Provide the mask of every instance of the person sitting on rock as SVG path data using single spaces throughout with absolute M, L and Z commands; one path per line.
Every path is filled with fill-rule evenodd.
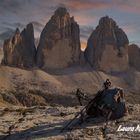
M 105 79 L 107 80 L 103 83 L 103 90 L 99 90 L 95 96 L 91 101 L 90 107 L 89 105 L 87 108 L 87 114 L 90 115 L 95 114 L 96 111 L 96 114 L 101 114 L 99 113 L 97 108 L 100 108 L 100 111 L 104 106 L 104 104 L 101 99 L 102 99 L 102 98 L 107 92 L 106 91 L 111 87 L 111 83 L 109 79 Z

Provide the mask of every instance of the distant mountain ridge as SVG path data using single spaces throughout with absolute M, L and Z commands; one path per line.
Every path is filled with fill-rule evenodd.
M 35 42 L 33 25 L 32 26 L 32 32 L 31 36 L 27 34 L 28 38 L 21 34 L 22 41 L 14 41 L 14 39 L 20 40 L 20 36 L 19 39 L 16 34 L 11 38 L 5 42 L 3 47 L 4 49 L 4 57 L 2 63 L 4 65 L 23 68 L 30 68 L 37 67 L 41 68 L 45 70 L 61 69 L 73 66 L 74 65 L 83 65 L 90 64 L 93 70 L 100 70 L 108 73 L 115 72 L 126 72 L 130 66 L 134 67 L 138 70 L 137 66 L 132 64 L 130 65 L 129 58 L 131 59 L 131 52 L 128 56 L 129 42 L 127 36 L 123 30 L 119 28 L 117 24 L 114 20 L 109 17 L 103 17 L 99 20 L 99 24 L 89 37 L 86 50 L 83 53 L 80 48 L 80 31 L 79 26 L 73 17 L 71 17 L 66 8 L 60 7 L 54 13 L 54 14 L 44 28 L 42 32 L 39 40 Z M 30 28 L 26 28 L 26 32 L 30 32 Z M 35 43 L 38 44 L 39 41 L 39 44 L 37 48 L 35 48 Z M 138 56 L 140 54 L 134 53 Z M 33 23 L 37 24 L 38 27 L 38 23 Z

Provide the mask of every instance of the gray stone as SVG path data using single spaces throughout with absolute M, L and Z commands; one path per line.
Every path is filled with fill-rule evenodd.
M 85 54 L 86 61 L 96 70 L 99 70 L 107 72 L 122 72 L 127 70 L 128 68 L 128 44 L 129 42 L 127 37 L 123 30 L 118 27 L 115 21 L 107 16 L 100 19 L 99 24 L 96 28 L 92 33 L 88 40 L 87 47 L 84 54 Z
M 49 69 L 58 69 L 67 67 L 74 64 L 78 64 L 79 62 L 80 52 L 81 54 L 80 46 L 79 25 L 75 22 L 74 17 L 70 17 L 69 13 L 67 12 L 66 8 L 58 8 L 55 12 L 54 14 L 44 28 L 41 34 L 41 35 L 38 48 L 37 49 L 37 65 L 42 68 Z
M 133 44 L 128 46 L 129 62 L 130 66 L 134 67 L 136 70 L 140 71 L 140 49 L 137 45 Z
M 34 35 L 33 26 L 32 24 L 28 24 L 24 30 L 20 33 L 19 29 L 16 29 L 15 35 L 11 38 L 7 40 L 4 41 L 3 52 L 4 50 L 4 57 L 2 61 L 2 64 L 5 65 L 24 68 L 29 68 L 34 66 L 35 64 L 35 60 L 36 50 L 34 42 Z

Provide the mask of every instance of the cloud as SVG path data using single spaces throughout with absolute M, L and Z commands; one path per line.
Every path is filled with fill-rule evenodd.
M 43 30 L 44 26 L 42 23 L 35 21 L 30 22 L 33 24 L 34 28 L 34 34 L 35 38 L 39 38 L 40 36 L 41 31 Z
M 116 8 L 114 9 L 120 10 L 124 12 L 129 12 L 140 13 L 140 1 L 138 0 L 132 0 L 134 1 L 130 0 L 66 0 L 64 3 L 65 6 L 69 8 L 73 11 L 74 10 L 78 11 L 79 10 L 99 10 L 112 9 Z
M 140 7 L 128 5 L 120 5 L 114 8 L 118 9 L 116 10 L 121 10 L 123 12 L 127 12 L 131 13 L 132 12 L 133 13 L 140 14 L 140 9 L 139 11 Z
M 80 26 L 80 35 L 81 39 L 85 41 L 86 40 L 87 40 L 93 31 L 93 27 L 89 26 Z
M 81 49 L 84 51 L 87 45 L 87 41 L 89 37 L 93 31 L 93 27 L 91 26 L 80 26 L 80 35 L 81 45 Z
M 125 34 L 130 34 L 135 33 L 137 29 L 131 25 L 124 25 L 126 26 L 122 26 L 122 29 L 127 33 Z
M 117 18 L 117 23 L 121 21 L 120 27 L 124 29 L 125 32 L 129 35 L 130 35 L 130 40 L 133 36 L 137 35 L 137 40 L 140 35 L 139 31 L 140 17 L 139 19 L 140 11 L 140 1 L 138 0 L 1 0 L 0 3 L 0 33 L 7 31 L 8 28 L 15 29 L 21 25 L 23 26 L 21 28 L 25 27 L 29 22 L 34 22 L 35 32 L 35 36 L 39 36 L 40 33 L 43 27 L 48 21 L 53 14 L 55 9 L 60 6 L 64 6 L 69 10 L 70 14 L 70 15 L 75 17 L 75 19 L 80 26 L 81 36 L 82 41 L 85 42 L 86 39 L 90 34 L 91 27 L 96 27 L 100 18 L 100 17 L 104 16 L 108 14 L 112 16 L 114 17 L 112 18 Z M 126 24 L 130 22 L 130 25 Z M 7 23 L 8 24 L 3 24 L 3 23 Z M 35 23 L 39 23 L 39 25 L 37 24 Z M 134 24 L 136 23 L 137 25 Z
M 86 15 L 82 14 L 84 15 L 80 15 L 74 14 L 75 19 L 79 25 L 83 26 L 88 25 L 93 25 L 97 24 L 97 22 L 99 18 L 93 15 L 92 17 L 89 15 L 84 14 Z
M 108 7 L 108 2 L 106 2 L 102 0 L 66 0 L 65 5 L 71 9 L 78 10 L 89 10 L 94 8 L 95 9 L 109 8 Z

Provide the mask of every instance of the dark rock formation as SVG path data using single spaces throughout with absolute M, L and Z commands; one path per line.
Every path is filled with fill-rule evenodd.
M 92 33 L 88 40 L 87 47 L 85 51 L 85 57 L 91 66 L 97 70 L 101 70 L 107 72 L 119 72 L 126 71 L 128 67 L 128 44 L 129 42 L 127 37 L 123 30 L 119 28 L 114 20 L 108 17 L 104 17 L 100 19 L 99 24 L 96 28 Z
M 140 71 L 140 49 L 137 45 L 133 44 L 128 46 L 128 50 L 129 62 L 130 66 L 134 67 L 136 70 Z
M 80 64 L 81 66 L 85 66 L 86 65 L 86 61 L 84 56 L 84 52 L 82 51 L 81 50 L 80 57 Z
M 36 51 L 34 43 L 34 35 L 33 26 L 32 24 L 28 24 L 26 28 L 20 33 L 19 29 L 16 30 L 15 35 L 11 38 L 7 40 L 5 40 L 3 48 L 4 53 L 4 57 L 2 61 L 2 64 L 11 66 L 20 67 L 27 67 L 25 68 L 33 67 L 35 64 L 35 59 Z
M 44 28 L 41 34 L 39 45 L 37 51 L 37 64 L 39 67 L 51 69 L 56 69 L 68 67 L 68 66 L 79 63 L 80 51 L 80 43 L 79 30 L 79 26 L 75 21 L 73 17 L 70 17 L 69 13 L 67 12 L 66 8 L 58 8 L 55 12 L 54 14 Z

